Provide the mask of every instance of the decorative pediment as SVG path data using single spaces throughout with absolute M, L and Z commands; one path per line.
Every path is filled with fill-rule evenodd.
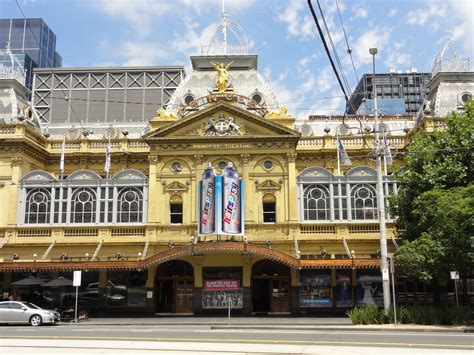
M 175 181 L 169 184 L 164 187 L 164 191 L 165 193 L 176 194 L 181 194 L 188 191 L 188 186 L 185 185 L 177 181 Z M 167 183 L 165 182 L 164 182 L 165 184 Z
M 258 181 L 256 187 L 258 191 L 267 191 L 265 192 L 274 191 L 279 191 L 281 188 L 281 184 L 278 183 L 272 180 L 266 180 L 260 183 Z
M 301 133 L 269 120 L 247 110 L 242 109 L 228 102 L 218 102 L 213 105 L 192 114 L 184 118 L 179 119 L 147 134 L 145 137 L 151 143 L 159 141 L 172 140 L 178 140 L 182 142 L 187 140 L 191 140 L 221 137 L 227 137 L 235 139 L 245 139 L 256 137 L 288 138 L 297 141 Z

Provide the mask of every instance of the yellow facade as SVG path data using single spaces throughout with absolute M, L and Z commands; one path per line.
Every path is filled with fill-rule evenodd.
M 214 252 L 203 252 L 193 255 L 192 251 L 147 264 L 146 290 L 154 291 L 157 266 L 168 260 L 177 259 L 188 261 L 194 268 L 194 287 L 203 288 L 203 268 L 242 267 L 242 288 L 250 288 L 252 284 L 252 267 L 257 261 L 271 258 L 272 253 L 282 253 L 272 259 L 285 264 L 283 254 L 296 261 L 290 269 L 291 286 L 299 287 L 299 269 L 324 268 L 330 270 L 348 267 L 344 262 L 338 264 L 338 256 L 347 254 L 344 241 L 352 252 L 351 259 L 367 262 L 366 266 L 376 270 L 378 263 L 373 256 L 380 249 L 378 219 L 359 221 L 301 221 L 297 177 L 306 169 L 319 166 L 337 176 L 335 137 L 331 135 L 304 137 L 293 128 L 294 120 L 286 111 L 261 116 L 224 99 L 219 99 L 182 119 L 161 114 L 151 120 L 152 130 L 141 139 L 121 138 L 111 142 L 111 177 L 126 169 L 136 169 L 147 177 L 146 221 L 129 225 L 96 223 L 84 225 L 52 223 L 40 226 L 19 223 L 21 180 L 30 171 L 42 170 L 60 179 L 61 140 L 44 137 L 24 122 L 0 126 L 0 235 L 1 239 L 0 258 L 5 274 L 3 290 L 10 290 L 9 279 L 16 270 L 41 270 L 43 264 L 47 270 L 63 270 L 67 263 L 75 262 L 74 268 L 100 270 L 100 285 L 104 287 L 108 270 L 125 270 L 132 269 L 130 262 L 141 262 L 172 249 L 205 243 L 219 245 Z M 226 251 L 224 241 L 230 237 L 197 238 L 198 210 L 198 183 L 206 166 L 210 162 L 220 172 L 218 163 L 231 161 L 245 183 L 245 239 L 236 237 L 234 243 L 258 245 L 269 252 L 251 254 Z M 102 175 L 107 141 L 83 138 L 79 140 L 65 142 L 65 177 L 84 168 Z M 368 156 L 373 143 L 372 136 L 343 138 L 354 168 L 358 166 L 374 167 Z M 210 117 L 232 117 L 239 130 L 237 134 L 224 136 L 208 135 L 205 130 Z M 263 201 L 270 196 L 276 204 L 276 223 L 264 223 Z M 170 201 L 182 201 L 182 223 L 170 224 Z M 401 149 L 405 146 L 405 137 L 391 135 L 391 145 Z M 389 251 L 393 249 L 393 223 L 388 222 Z M 272 161 L 272 168 L 265 168 L 265 161 Z M 61 254 L 68 254 L 68 261 L 61 261 Z M 173 169 L 173 163 L 179 163 L 180 169 Z M 99 266 L 100 262 L 112 262 L 116 263 Z M 15 253 L 19 258 L 13 262 L 12 257 Z M 335 286 L 335 270 L 331 275 Z M 305 266 L 303 258 L 312 266 Z M 343 174 L 350 170 L 345 166 Z

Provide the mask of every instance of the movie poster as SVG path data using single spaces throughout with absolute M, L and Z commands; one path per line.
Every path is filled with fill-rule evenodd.
M 382 274 L 366 273 L 368 274 L 358 274 L 357 277 L 356 300 L 356 306 L 369 305 L 382 305 L 383 303 Z
M 229 304 L 232 309 L 239 308 L 243 308 L 243 290 L 239 279 L 205 279 L 204 283 L 202 301 L 202 305 L 203 309 L 229 309 Z
M 322 274 L 320 275 L 301 275 L 300 278 L 301 285 L 300 290 L 300 307 L 330 307 L 332 304 L 332 299 L 331 274 Z

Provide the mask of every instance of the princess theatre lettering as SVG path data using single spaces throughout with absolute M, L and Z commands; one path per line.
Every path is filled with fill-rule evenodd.
M 189 313 L 198 314 L 224 313 L 230 304 L 236 313 L 245 314 L 343 311 L 358 304 L 378 304 L 382 301 L 376 188 L 376 175 L 371 160 L 356 158 L 369 154 L 369 137 L 339 135 L 344 117 L 336 116 L 298 121 L 278 101 L 271 87 L 257 70 L 258 56 L 247 53 L 244 43 L 224 54 L 221 46 L 191 58 L 192 72 L 185 74 L 183 67 L 134 68 L 122 73 L 128 79 L 143 77 L 143 87 L 113 87 L 113 95 L 128 97 L 160 97 L 163 101 L 149 113 L 149 105 L 138 110 L 150 116 L 132 122 L 125 116 L 120 124 L 103 117 L 92 123 L 93 111 L 80 129 L 62 115 L 64 102 L 48 101 L 49 111 L 18 120 L 0 126 L 0 176 L 4 182 L 0 189 L 0 199 L 5 207 L 0 217 L 0 294 L 6 297 L 13 291 L 22 292 L 21 296 L 51 308 L 68 306 L 70 290 L 65 287 L 57 293 L 41 287 L 42 296 L 30 294 L 28 288 L 16 289 L 15 283 L 31 275 L 47 280 L 59 277 L 72 278 L 73 270 L 82 270 L 82 282 L 79 288 L 79 305 L 92 314 L 136 310 L 137 314 Z M 98 71 L 91 67 L 80 70 L 103 87 L 103 97 L 112 97 L 102 79 L 119 83 L 118 68 Z M 59 75 L 42 68 L 37 74 L 33 97 L 47 97 L 48 77 Z M 405 127 L 413 124 L 408 117 L 385 115 L 386 126 Z M 406 144 L 406 132 L 396 128 L 388 139 L 401 150 Z M 338 164 L 337 145 L 341 141 L 353 165 Z M 397 186 L 391 178 L 389 165 L 383 184 L 386 193 L 397 193 Z M 74 69 L 61 68 L 60 73 L 65 86 L 78 75 Z M 389 251 L 393 251 L 393 218 L 387 215 Z M 133 114 L 117 100 L 108 104 L 118 113 Z M 359 127 L 355 117 L 346 116 L 345 125 Z M 75 106 L 79 114 L 90 106 Z M 100 89 L 91 87 L 88 96 Z

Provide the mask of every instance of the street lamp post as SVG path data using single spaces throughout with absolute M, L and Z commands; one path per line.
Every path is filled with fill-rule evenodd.
M 382 273 L 383 298 L 384 302 L 384 312 L 387 316 L 390 305 L 390 293 L 389 276 L 387 256 L 386 218 L 385 213 L 385 206 L 382 177 L 382 167 L 381 156 L 385 150 L 381 146 L 379 131 L 378 113 L 375 74 L 375 56 L 378 52 L 377 48 L 370 48 L 368 52 L 372 55 L 373 61 L 372 83 L 373 87 L 374 111 L 374 121 L 376 165 L 377 183 L 377 205 L 380 230 L 381 269 Z

